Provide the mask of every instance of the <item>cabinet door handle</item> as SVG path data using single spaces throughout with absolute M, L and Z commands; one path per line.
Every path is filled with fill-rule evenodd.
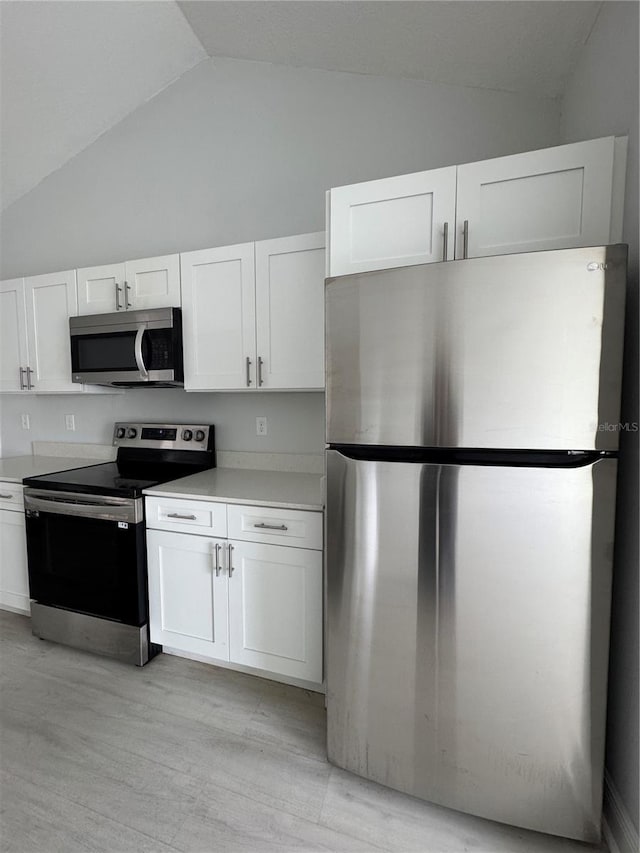
M 120 302 L 119 294 L 120 294 L 122 289 L 116 281 L 115 284 L 115 294 L 116 310 L 118 311 L 122 309 L 122 306 Z
M 449 223 L 445 221 L 443 231 L 443 256 L 442 260 L 447 262 L 448 250 L 448 239 Z
M 262 369 L 263 363 L 264 363 L 262 358 L 258 356 L 257 366 L 258 364 L 258 386 L 262 386 L 263 384 Z
M 463 259 L 468 259 L 468 249 L 469 227 L 469 221 L 464 219 L 463 228 Z
M 228 545 L 228 574 L 230 578 L 233 574 L 234 568 L 232 562 L 232 552 L 234 547 L 230 542 Z
M 132 307 L 132 303 L 129 300 L 129 291 L 131 290 L 131 286 L 129 285 L 127 281 L 124 282 L 125 296 L 125 309 L 128 309 Z
M 13 494 L 7 493 L 0 493 L 0 499 L 11 499 L 13 498 Z
M 248 357 L 246 357 L 246 384 L 248 388 L 252 383 L 251 377 L 250 375 L 251 359 Z
M 25 381 L 24 380 L 25 368 L 21 367 L 19 367 L 20 387 L 21 391 L 26 389 Z
M 214 562 L 215 577 L 219 577 L 221 568 L 220 563 L 219 557 L 220 543 L 211 543 L 212 555 L 212 559 Z
M 288 530 L 288 526 L 283 524 L 279 525 L 274 525 L 263 523 L 255 523 L 253 526 L 256 528 L 271 530 L 281 530 L 285 531 Z
M 189 520 L 196 520 L 196 516 L 192 514 L 167 513 L 167 517 L 170 518 Z
M 35 372 L 33 371 L 28 365 L 26 369 L 27 381 L 27 390 L 31 390 L 35 387 L 34 386 L 31 380 L 31 374 Z

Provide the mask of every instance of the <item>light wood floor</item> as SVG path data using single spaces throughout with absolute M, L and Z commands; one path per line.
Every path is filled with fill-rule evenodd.
M 223 853 L 227 851 L 390 851 L 434 853 L 596 853 L 594 847 L 506 827 L 430 805 L 366 781 L 328 765 L 325 756 L 325 711 L 321 695 L 162 654 L 142 670 L 32 638 L 28 618 L 4 612 L 0 615 L 2 682 L 0 757 L 2 818 L 0 850 L 15 853 L 84 853 L 95 851 Z

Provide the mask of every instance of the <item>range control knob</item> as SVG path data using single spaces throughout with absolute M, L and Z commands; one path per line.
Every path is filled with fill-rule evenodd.
M 125 434 L 125 430 L 123 427 L 119 427 L 116 431 L 116 438 L 120 439 L 124 438 Z
M 195 440 L 198 442 L 203 442 L 205 439 L 205 432 L 202 430 L 197 430 L 195 433 Z
M 127 431 L 127 437 L 131 439 L 135 438 L 137 435 L 137 429 L 133 428 L 129 428 Z
M 184 429 L 182 435 L 182 439 L 185 441 L 189 441 L 191 440 L 193 435 L 192 430 L 188 429 Z

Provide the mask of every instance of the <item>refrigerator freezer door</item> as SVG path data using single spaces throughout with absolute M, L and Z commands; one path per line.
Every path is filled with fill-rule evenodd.
M 626 246 L 610 246 L 480 258 L 355 275 L 328 280 L 326 294 L 327 346 L 327 440 L 328 444 L 577 450 L 617 450 L 626 274 Z
M 489 467 L 357 461 L 328 450 L 327 633 L 328 755 L 334 765 L 427 800 L 505 823 L 592 842 L 599 838 L 604 752 L 606 684 L 616 463 L 611 457 L 580 468 Z

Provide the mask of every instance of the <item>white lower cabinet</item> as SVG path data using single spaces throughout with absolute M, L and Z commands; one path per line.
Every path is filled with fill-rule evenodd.
M 322 518 L 321 513 L 148 497 L 146 507 L 151 641 L 190 655 L 265 672 L 271 677 L 320 685 L 322 681 Z M 292 547 L 293 541 L 312 547 Z M 278 535 L 282 544 L 271 544 Z M 188 522 L 194 527 L 185 533 Z M 209 515 L 210 528 L 204 522 Z M 285 540 L 290 530 L 291 541 Z
M 322 681 L 322 555 L 320 551 L 231 540 L 231 566 L 228 589 L 229 611 L 229 644 L 230 660 L 240 664 L 318 683 Z
M 0 608 L 26 613 L 30 613 L 30 604 L 27 563 L 25 524 L 23 505 L 22 485 L 0 481 Z

